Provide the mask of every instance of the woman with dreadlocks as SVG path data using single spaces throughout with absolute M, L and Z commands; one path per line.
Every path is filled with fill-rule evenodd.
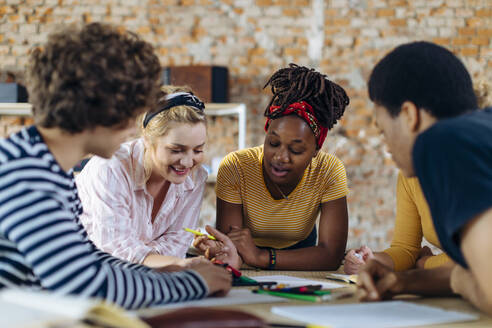
M 217 230 L 207 226 L 207 231 L 217 238 L 217 243 L 200 236 L 195 239 L 195 246 L 208 256 L 223 260 L 236 267 L 243 263 L 266 269 L 305 270 L 333 270 L 338 268 L 343 258 L 347 238 L 348 222 L 346 196 L 348 192 L 345 169 L 338 158 L 321 150 L 328 131 L 342 116 L 350 100 L 341 87 L 313 69 L 291 64 L 286 68 L 280 69 L 271 76 L 265 87 L 270 86 L 273 96 L 265 111 L 266 121 L 266 137 L 262 146 L 237 151 L 225 156 L 219 168 L 216 187 L 217 201 Z M 319 214 L 319 235 L 315 223 Z

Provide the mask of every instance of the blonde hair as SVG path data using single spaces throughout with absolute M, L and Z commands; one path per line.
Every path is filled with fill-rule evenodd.
M 473 85 L 474 92 L 477 98 L 478 108 L 482 109 L 486 107 L 492 106 L 492 86 L 490 82 L 488 80 L 484 79 L 478 79 Z
M 144 158 L 144 163 L 145 181 L 148 180 L 152 172 L 152 163 L 150 151 L 154 151 L 158 138 L 164 136 L 173 128 L 179 124 L 189 124 L 193 125 L 201 123 L 207 125 L 206 117 L 204 113 L 199 111 L 193 107 L 185 105 L 178 106 L 175 106 L 161 112 L 152 118 L 144 128 L 143 123 L 146 114 L 141 115 L 137 122 L 140 131 L 140 135 L 146 140 L 146 145 L 150 143 L 150 149 L 145 145 Z M 159 96 L 158 107 L 164 106 L 166 101 L 165 96 L 173 93 L 182 92 L 192 92 L 191 88 L 187 86 L 178 86 L 166 85 L 161 87 L 161 92 Z

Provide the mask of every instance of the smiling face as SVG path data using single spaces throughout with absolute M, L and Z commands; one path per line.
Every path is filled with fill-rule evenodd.
M 296 185 L 302 177 L 306 168 L 317 153 L 317 148 L 315 136 L 306 122 L 302 118 L 292 115 L 271 120 L 264 143 L 264 155 L 263 168 L 269 180 L 273 181 L 276 185 Z
M 184 182 L 186 178 L 196 166 L 202 163 L 204 157 L 203 150 L 206 140 L 206 127 L 204 123 L 190 124 L 181 123 L 170 129 L 166 135 L 157 138 L 154 145 L 149 145 L 146 140 L 146 147 L 149 148 L 152 166 L 152 176 L 159 176 L 172 183 L 179 184 Z

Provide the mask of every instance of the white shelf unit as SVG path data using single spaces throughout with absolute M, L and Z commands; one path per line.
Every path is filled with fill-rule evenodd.
M 239 103 L 207 103 L 205 106 L 205 113 L 211 116 L 215 116 L 238 115 L 238 123 L 239 127 L 238 132 L 238 148 L 242 149 L 246 147 L 246 108 L 245 104 Z M 0 115 L 27 116 L 31 116 L 32 106 L 28 103 L 0 103 Z
M 0 115 L 17 116 L 30 116 L 32 108 L 31 104 L 27 103 L 0 103 Z
M 246 147 L 246 105 L 242 103 L 207 103 L 205 106 L 205 113 L 210 116 L 217 116 L 238 115 L 238 149 L 242 149 Z M 32 113 L 32 105 L 28 103 L 0 103 L 0 116 L 4 115 L 7 116 L 30 116 Z M 216 181 L 215 175 L 211 173 L 207 181 L 212 183 Z
M 242 103 L 206 103 L 205 106 L 205 113 L 210 116 L 217 116 L 238 115 L 238 149 L 242 149 L 246 147 L 246 105 Z
M 211 116 L 221 116 L 238 115 L 238 149 L 242 149 L 246 147 L 246 105 L 242 103 L 205 103 L 205 111 L 206 115 Z M 212 183 L 216 183 L 216 175 L 212 172 L 208 177 L 207 182 Z

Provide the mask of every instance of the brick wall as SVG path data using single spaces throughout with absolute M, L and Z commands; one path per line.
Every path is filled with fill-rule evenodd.
M 0 0 L 0 69 L 21 72 L 26 62 L 29 48 L 45 40 L 48 33 L 60 24 L 84 21 L 102 21 L 115 23 L 137 32 L 155 45 L 163 65 L 215 64 L 228 66 L 230 70 L 231 102 L 245 102 L 248 107 L 248 146 L 262 143 L 263 111 L 268 99 L 268 92 L 261 89 L 267 78 L 274 70 L 293 62 L 318 68 L 347 89 L 352 101 L 341 123 L 330 133 L 325 147 L 339 156 L 346 166 L 350 183 L 351 193 L 349 197 L 350 231 L 349 247 L 365 242 L 378 249 L 387 246 L 391 237 L 395 210 L 395 166 L 385 151 L 381 138 L 372 125 L 372 106 L 367 98 L 366 81 L 373 64 L 397 44 L 414 40 L 428 40 L 447 46 L 462 59 L 475 78 L 479 77 L 492 78 L 492 0 L 310 0 L 116 0 L 102 1 L 96 0 Z M 204 217 L 212 218 L 213 210 L 208 203 L 204 208 Z M 209 185 L 207 198 L 209 204 L 213 202 L 213 185 Z M 234 129 L 234 124 L 223 125 L 212 129 Z M 210 143 L 220 144 L 220 137 Z M 223 135 L 232 135 L 227 130 Z

